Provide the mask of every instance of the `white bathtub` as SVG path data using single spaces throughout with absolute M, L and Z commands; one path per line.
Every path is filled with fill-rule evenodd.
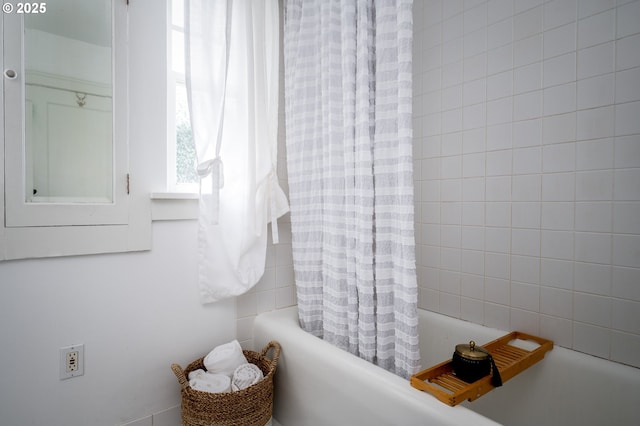
M 260 314 L 254 322 L 254 346 L 261 349 L 269 340 L 278 340 L 282 348 L 275 380 L 274 416 L 283 426 L 380 425 L 406 426 L 417 425 L 541 425 L 573 425 L 588 426 L 637 424 L 640 404 L 640 370 L 558 347 L 547 353 L 543 360 L 478 400 L 451 407 L 432 396 L 411 387 L 408 380 L 403 379 L 335 347 L 301 330 L 298 324 L 297 307 Z M 425 368 L 450 358 L 456 344 L 473 340 L 484 343 L 508 333 L 421 310 L 420 321 L 422 364 Z

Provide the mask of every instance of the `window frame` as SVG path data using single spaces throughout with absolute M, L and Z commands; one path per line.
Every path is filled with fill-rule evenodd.
M 176 4 L 184 5 L 184 0 L 167 0 L 168 5 L 167 18 L 167 179 L 166 186 L 168 192 L 181 193 L 199 193 L 199 182 L 185 183 L 179 183 L 177 180 L 177 135 L 176 131 L 177 105 L 176 89 L 181 85 L 186 85 L 186 78 L 184 73 L 174 70 L 174 35 L 176 32 L 184 34 L 184 25 L 180 26 L 174 22 L 174 13 L 177 9 Z

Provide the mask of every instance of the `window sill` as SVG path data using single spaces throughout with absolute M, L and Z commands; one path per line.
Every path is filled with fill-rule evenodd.
M 197 220 L 198 216 L 199 195 L 195 193 L 163 192 L 150 193 L 151 204 L 152 221 L 188 220 Z

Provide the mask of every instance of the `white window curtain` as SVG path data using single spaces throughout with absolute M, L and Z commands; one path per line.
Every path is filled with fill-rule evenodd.
M 403 377 L 416 373 L 420 364 L 417 323 L 417 289 L 415 261 L 412 155 L 412 0 L 286 0 L 284 41 L 287 149 L 293 244 L 293 255 L 300 322 L 305 330 Z
M 278 0 L 186 0 L 185 5 L 185 46 L 187 91 L 201 186 L 198 242 L 199 246 L 199 289 L 202 303 L 208 303 L 243 294 L 259 281 L 264 272 L 267 238 L 267 223 L 272 222 L 273 242 L 278 243 L 277 218 L 288 211 L 288 203 L 277 179 L 277 145 L 279 62 L 279 17 Z

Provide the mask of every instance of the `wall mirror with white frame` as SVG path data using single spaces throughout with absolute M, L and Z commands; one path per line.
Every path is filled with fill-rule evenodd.
M 4 165 L 3 252 L 0 259 L 39 257 L 146 249 L 150 243 L 150 215 L 132 209 L 148 210 L 147 203 L 136 202 L 131 194 L 128 149 L 128 46 L 127 0 L 57 0 L 53 2 L 29 3 L 5 1 L 2 19 L 2 86 Z

